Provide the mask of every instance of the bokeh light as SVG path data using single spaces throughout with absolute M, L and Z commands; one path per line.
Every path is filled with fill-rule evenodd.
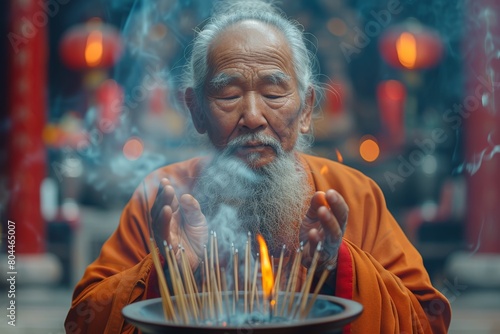
M 338 149 L 334 150 L 336 151 L 337 160 L 339 163 L 343 163 L 343 157 L 341 153 Z
M 414 69 L 417 57 L 417 49 L 416 40 L 413 34 L 407 32 L 403 32 L 397 40 L 396 43 L 396 47 L 398 58 L 401 64 L 405 67 L 409 69 Z
M 123 153 L 125 157 L 129 160 L 134 161 L 138 159 L 142 156 L 144 150 L 144 146 L 142 141 L 141 139 L 136 137 L 131 137 L 133 138 L 128 139 L 124 145 L 123 148 Z
M 347 27 L 345 23 L 342 19 L 338 18 L 331 18 L 327 23 L 327 28 L 329 32 L 336 36 L 340 37 L 345 35 L 347 31 Z
M 87 38 L 87 42 L 85 50 L 85 58 L 86 62 L 89 67 L 94 67 L 100 64 L 102 58 L 103 52 L 103 36 L 101 31 L 96 30 L 91 32 Z
M 371 136 L 364 136 L 361 140 L 359 151 L 362 158 L 364 160 L 368 162 L 372 162 L 374 161 L 379 157 L 380 153 L 380 149 L 378 144 L 375 138 Z

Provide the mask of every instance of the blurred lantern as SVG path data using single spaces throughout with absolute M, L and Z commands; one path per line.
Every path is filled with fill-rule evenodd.
M 443 47 L 441 39 L 438 33 L 430 28 L 424 26 L 415 20 L 410 20 L 402 24 L 395 25 L 387 29 L 381 37 L 379 43 L 379 50 L 384 60 L 390 65 L 396 68 L 400 68 L 414 70 L 430 68 L 437 64 L 441 58 L 443 53 Z
M 407 93 L 404 85 L 400 82 L 396 80 L 388 80 L 379 83 L 377 87 L 377 100 L 381 115 L 383 125 L 389 136 L 389 142 L 397 146 L 398 146 L 404 143 L 405 136 L 404 125 L 404 111 Z
M 106 68 L 113 66 L 120 57 L 122 49 L 122 43 L 120 34 L 118 30 L 112 26 L 101 22 L 101 19 L 93 19 L 87 23 L 74 26 L 67 31 L 63 36 L 61 41 L 59 50 L 61 58 L 67 66 L 73 69 Z
M 97 89 L 95 93 L 97 112 L 97 120 L 96 120 L 98 129 L 104 133 L 109 133 L 113 131 L 118 124 L 122 108 L 123 107 L 124 95 L 122 87 L 114 80 L 108 79 L 101 84 Z

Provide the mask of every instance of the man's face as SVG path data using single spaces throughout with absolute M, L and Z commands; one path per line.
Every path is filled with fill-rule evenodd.
M 310 95 L 302 108 L 290 49 L 283 35 L 271 26 L 255 21 L 243 21 L 232 26 L 215 39 L 209 49 L 208 57 L 209 75 L 204 87 L 206 94 L 206 105 L 198 108 L 190 107 L 198 131 L 207 132 L 212 143 L 218 148 L 223 149 L 230 141 L 244 134 L 258 134 L 273 138 L 279 142 L 286 153 L 293 150 L 300 132 L 305 133 L 309 130 L 311 112 L 314 95 Z M 256 169 L 274 161 L 277 152 L 273 147 L 258 140 L 248 140 L 235 150 L 234 154 Z

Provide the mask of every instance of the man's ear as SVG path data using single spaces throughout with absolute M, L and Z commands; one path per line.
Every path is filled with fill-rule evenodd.
M 301 133 L 308 133 L 310 129 L 311 122 L 315 101 L 315 91 L 311 86 L 306 93 L 304 107 L 300 115 L 299 126 Z
M 189 110 L 195 127 L 198 132 L 202 134 L 206 132 L 206 123 L 205 125 L 206 118 L 202 107 L 200 106 L 193 88 L 190 87 L 186 89 L 184 96 L 185 102 Z

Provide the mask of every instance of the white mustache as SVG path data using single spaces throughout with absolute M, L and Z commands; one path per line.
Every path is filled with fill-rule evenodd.
M 281 156 L 285 154 L 285 152 L 282 147 L 280 142 L 276 139 L 270 136 L 259 133 L 248 133 L 250 134 L 245 134 L 238 137 L 234 139 L 229 142 L 224 150 L 223 154 L 228 155 L 233 153 L 239 148 L 246 145 L 250 142 L 257 142 L 262 144 L 267 145 L 274 149 L 278 156 Z

